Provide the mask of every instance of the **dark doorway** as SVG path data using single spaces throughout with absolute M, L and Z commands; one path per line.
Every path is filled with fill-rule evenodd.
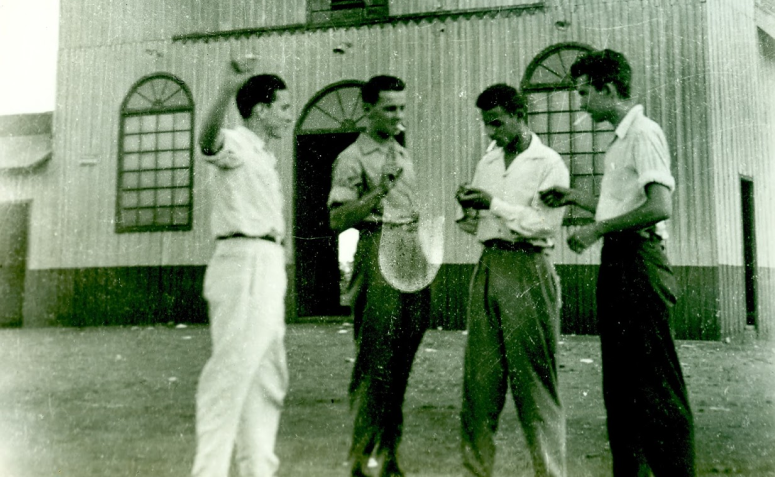
M 330 229 L 327 201 L 331 185 L 332 165 L 338 155 L 358 137 L 357 131 L 348 133 L 334 133 L 297 136 L 296 197 L 296 218 L 294 231 L 296 260 L 296 270 L 297 310 L 298 316 L 339 316 L 349 314 L 349 308 L 340 305 L 340 272 L 338 258 L 338 235 Z
M 745 278 L 747 325 L 757 326 L 757 271 L 756 248 L 755 220 L 754 197 L 754 185 L 751 179 L 741 178 L 741 185 L 742 218 L 743 234 L 743 246 L 745 269 Z
M 295 245 L 295 296 L 297 317 L 345 316 L 350 314 L 349 307 L 340 305 L 342 277 L 339 260 L 339 236 L 329 228 L 329 215 L 327 201 L 330 190 L 333 164 L 339 154 L 352 143 L 366 126 L 366 120 L 360 94 L 363 82 L 356 80 L 346 80 L 328 86 L 314 95 L 305 107 L 296 128 L 295 207 L 294 233 Z
M 23 316 L 24 289 L 26 266 L 28 222 L 29 218 L 29 202 L 0 204 L 0 257 L 0 327 L 22 326 Z

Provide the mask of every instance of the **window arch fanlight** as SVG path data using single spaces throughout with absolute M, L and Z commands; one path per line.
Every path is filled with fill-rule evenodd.
M 122 104 L 120 114 L 119 148 L 116 210 L 116 232 L 140 232 L 190 230 L 192 226 L 193 156 L 193 123 L 194 105 L 191 93 L 183 81 L 167 73 L 158 73 L 140 79 L 130 90 Z
M 578 57 L 591 51 L 590 47 L 575 42 L 551 46 L 536 56 L 527 69 L 521 85 L 522 91 L 527 95 L 529 103 L 528 118 L 531 129 L 548 145 L 557 151 L 564 159 L 571 175 L 571 186 L 589 192 L 598 198 L 604 169 L 604 154 L 607 147 L 613 139 L 613 128 L 607 123 L 597 124 L 581 109 L 570 73 L 571 66 Z M 592 215 L 579 207 L 573 206 L 568 208 L 565 218 L 564 225 L 572 225 L 582 224 L 592 220 Z
M 362 81 L 350 80 L 333 84 L 321 91 L 309 101 L 299 120 L 296 132 L 297 135 L 361 131 L 365 129 L 367 124 L 362 104 L 361 93 Z

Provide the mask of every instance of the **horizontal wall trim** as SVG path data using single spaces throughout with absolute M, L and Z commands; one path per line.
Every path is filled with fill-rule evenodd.
M 525 5 L 507 7 L 472 9 L 436 12 L 431 12 L 392 16 L 381 18 L 359 20 L 351 22 L 343 22 L 319 24 L 296 24 L 257 28 L 238 29 L 212 32 L 197 32 L 172 36 L 172 42 L 206 42 L 242 38 L 254 38 L 271 35 L 284 34 L 297 34 L 315 31 L 347 28 L 368 27 L 388 24 L 392 25 L 401 24 L 429 22 L 442 22 L 448 20 L 456 21 L 460 19 L 508 17 L 519 16 L 526 13 L 530 14 L 545 11 L 544 2 L 538 2 Z

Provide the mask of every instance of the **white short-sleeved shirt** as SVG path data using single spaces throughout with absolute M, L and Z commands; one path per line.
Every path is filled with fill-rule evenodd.
M 506 170 L 505 165 L 503 148 L 492 146 L 478 164 L 470 186 L 489 192 L 493 197 L 489 210 L 480 210 L 475 218 L 476 224 L 475 235 L 481 243 L 491 239 L 499 239 L 514 242 L 530 242 L 538 246 L 547 247 L 553 245 L 553 238 L 560 230 L 565 208 L 552 208 L 545 205 L 540 199 L 539 191 L 554 187 L 569 187 L 569 171 L 560 155 L 555 151 L 542 143 L 537 135 L 532 134 L 531 142 L 527 149 L 516 156 Z
M 615 129 L 615 138 L 605 154 L 605 170 L 602 181 L 600 197 L 595 218 L 599 221 L 623 215 L 641 206 L 647 201 L 646 186 L 651 183 L 657 183 L 666 186 L 672 193 L 675 188 L 675 182 L 670 169 L 670 159 L 669 150 L 665 136 L 660 126 L 644 115 L 643 105 L 635 105 L 627 114 Z M 655 225 L 656 233 L 663 238 L 667 238 L 666 225 L 664 221 Z
M 212 233 L 216 237 L 240 233 L 250 236 L 270 235 L 283 239 L 285 232 L 285 224 L 283 216 L 283 199 L 279 177 L 276 168 L 277 158 L 266 149 L 264 141 L 244 126 L 238 126 L 233 129 L 222 129 L 224 144 L 219 152 L 211 156 L 205 155 L 204 159 L 214 166 L 210 185 L 211 199 L 213 204 L 211 222 Z

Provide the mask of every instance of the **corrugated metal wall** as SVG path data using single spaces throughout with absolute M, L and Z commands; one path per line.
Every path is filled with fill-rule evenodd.
M 762 93 L 775 91 L 775 39 L 764 32 L 759 32 L 759 74 L 758 97 L 761 108 L 761 126 L 758 132 L 763 141 L 762 148 L 763 153 L 755 187 L 757 240 L 758 282 L 760 296 L 758 301 L 759 333 L 771 336 L 775 331 L 775 300 L 770 299 L 775 295 L 775 235 L 775 95 Z M 775 16 L 775 7 L 771 7 L 771 12 Z
M 595 48 L 610 48 L 624 53 L 633 67 L 633 95 L 646 107 L 646 113 L 664 128 L 673 154 L 673 170 L 677 183 L 677 191 L 674 197 L 674 211 L 670 226 L 672 238 L 668 243 L 669 253 L 675 265 L 684 266 L 712 265 L 715 257 L 712 234 L 705 233 L 713 223 L 713 209 L 706 206 L 712 201 L 711 180 L 707 166 L 707 135 L 705 39 L 704 15 L 705 3 L 697 1 L 650 0 L 618 2 L 588 0 L 574 2 L 573 7 L 554 10 L 554 17 L 561 20 L 564 13 L 570 25 L 564 37 L 585 43 Z M 562 248 L 559 258 L 560 263 L 578 263 L 574 253 Z
M 121 103 L 133 84 L 142 76 L 159 71 L 166 71 L 177 75 L 191 86 L 191 77 L 184 72 L 197 64 L 205 73 L 211 69 L 200 61 L 189 57 L 181 49 L 171 48 L 169 42 L 148 42 L 140 48 L 132 44 L 93 48 L 65 49 L 60 52 L 59 76 L 73 81 L 60 81 L 54 127 L 59 133 L 54 139 L 56 188 L 41 198 L 40 215 L 33 222 L 31 268 L 61 268 L 103 266 L 201 264 L 210 251 L 206 214 L 206 194 L 203 186 L 207 179 L 207 168 L 195 168 L 194 191 L 194 228 L 193 232 L 139 233 L 115 234 L 114 226 L 119 122 L 119 114 Z M 53 232 L 59 239 L 52 242 L 48 224 L 53 224 Z
M 167 40 L 174 35 L 197 32 L 202 33 L 301 24 L 306 22 L 308 0 L 231 0 L 209 1 L 187 0 L 163 0 L 127 2 L 115 0 L 79 0 L 61 2 L 61 13 L 60 46 L 66 48 L 96 46 L 132 42 Z M 392 16 L 443 11 L 476 9 L 537 4 L 544 3 L 538 0 L 389 0 L 389 11 Z
M 758 263 L 759 267 L 775 269 L 775 234 L 775 95 L 766 93 L 775 92 L 775 38 L 762 31 L 758 33 L 759 39 L 759 57 L 758 84 L 755 98 L 760 107 L 761 120 L 754 122 L 760 126 L 756 132 L 762 141 L 762 154 L 755 180 L 756 198 L 756 209 L 757 243 L 762 244 L 758 248 Z M 772 14 L 775 15 L 775 7 Z M 775 316 L 775 312 L 770 315 Z
M 760 128 L 762 115 L 759 85 L 759 40 L 755 26 L 752 21 L 755 17 L 754 3 L 735 0 L 715 0 L 713 8 L 708 10 L 708 39 L 710 139 L 710 166 L 713 178 L 713 199 L 716 211 L 714 234 L 717 238 L 717 251 L 720 274 L 719 293 L 719 317 L 722 334 L 740 333 L 746 323 L 746 296 L 743 245 L 743 226 L 740 177 L 752 178 L 758 198 L 765 197 L 756 189 L 761 186 L 768 187 L 772 177 L 762 176 L 764 162 L 762 137 L 766 132 Z M 774 236 L 767 229 L 769 220 L 757 221 L 758 249 L 771 248 Z M 773 213 L 773 204 L 756 200 L 758 219 Z M 759 321 L 771 319 L 762 315 Z M 769 242 L 760 241 L 769 235 Z
M 597 48 L 610 47 L 623 51 L 635 66 L 635 92 L 641 96 L 649 114 L 663 125 L 675 152 L 675 172 L 679 184 L 670 253 L 677 265 L 711 265 L 715 256 L 708 228 L 713 224 L 711 182 L 707 160 L 703 3 L 662 0 L 588 1 L 572 8 L 496 18 L 410 23 L 286 34 L 227 41 L 171 43 L 171 35 L 189 20 L 167 18 L 163 31 L 169 35 L 163 40 L 134 43 L 135 29 L 117 26 L 129 17 L 147 15 L 122 10 L 98 19 L 115 26 L 87 34 L 83 24 L 63 26 L 56 128 L 64 133 L 57 138 L 56 148 L 65 164 L 59 164 L 62 203 L 49 204 L 56 213 L 54 230 L 66 237 L 56 251 L 35 233 L 33 268 L 166 263 L 170 264 L 204 263 L 209 253 L 206 225 L 206 168 L 197 165 L 195 183 L 195 225 L 193 233 L 116 234 L 112 233 L 119 105 L 133 83 L 144 75 L 159 71 L 171 72 L 187 83 L 194 95 L 198 119 L 209 101 L 221 67 L 231 55 L 249 51 L 260 52 L 266 69 L 280 73 L 291 85 L 297 112 L 320 88 L 343 79 L 366 79 L 372 74 L 393 73 L 406 78 L 412 99 L 408 113 L 408 144 L 427 183 L 429 211 L 448 217 L 446 262 L 472 263 L 479 251 L 454 225 L 454 191 L 459 183 L 469 178 L 485 144 L 474 101 L 478 93 L 490 84 L 503 81 L 518 85 L 529 62 L 547 46 L 567 41 L 581 42 Z M 560 264 L 595 264 L 596 253 L 577 256 L 560 247 L 555 256 Z M 63 17 L 72 20 L 95 5 L 90 2 L 63 2 Z M 347 40 L 355 46 L 344 55 L 332 54 L 333 47 Z M 285 161 L 282 172 L 290 190 L 293 165 Z M 74 45 L 97 44 L 104 38 L 116 38 L 112 45 L 83 48 Z M 252 12 L 269 19 L 273 2 L 262 2 L 264 10 Z M 569 16 L 570 26 L 562 30 L 553 25 L 560 16 Z M 292 155 L 290 138 L 281 143 L 281 157 Z M 99 158 L 96 166 L 77 165 L 82 157 Z M 302 12 L 301 3 L 293 2 L 287 10 Z M 234 7 L 220 11 L 235 15 L 245 9 Z M 425 8 L 431 3 L 418 1 L 413 8 Z
M 708 54 L 710 99 L 707 104 L 710 115 L 710 152 L 714 194 L 713 198 L 717 214 L 715 234 L 718 238 L 718 259 L 720 264 L 741 266 L 743 262 L 740 180 L 741 175 L 755 178 L 762 155 L 760 138 L 750 134 L 759 124 L 757 101 L 758 91 L 758 37 L 752 21 L 754 17 L 753 3 L 736 0 L 716 0 L 714 8 L 708 10 Z

